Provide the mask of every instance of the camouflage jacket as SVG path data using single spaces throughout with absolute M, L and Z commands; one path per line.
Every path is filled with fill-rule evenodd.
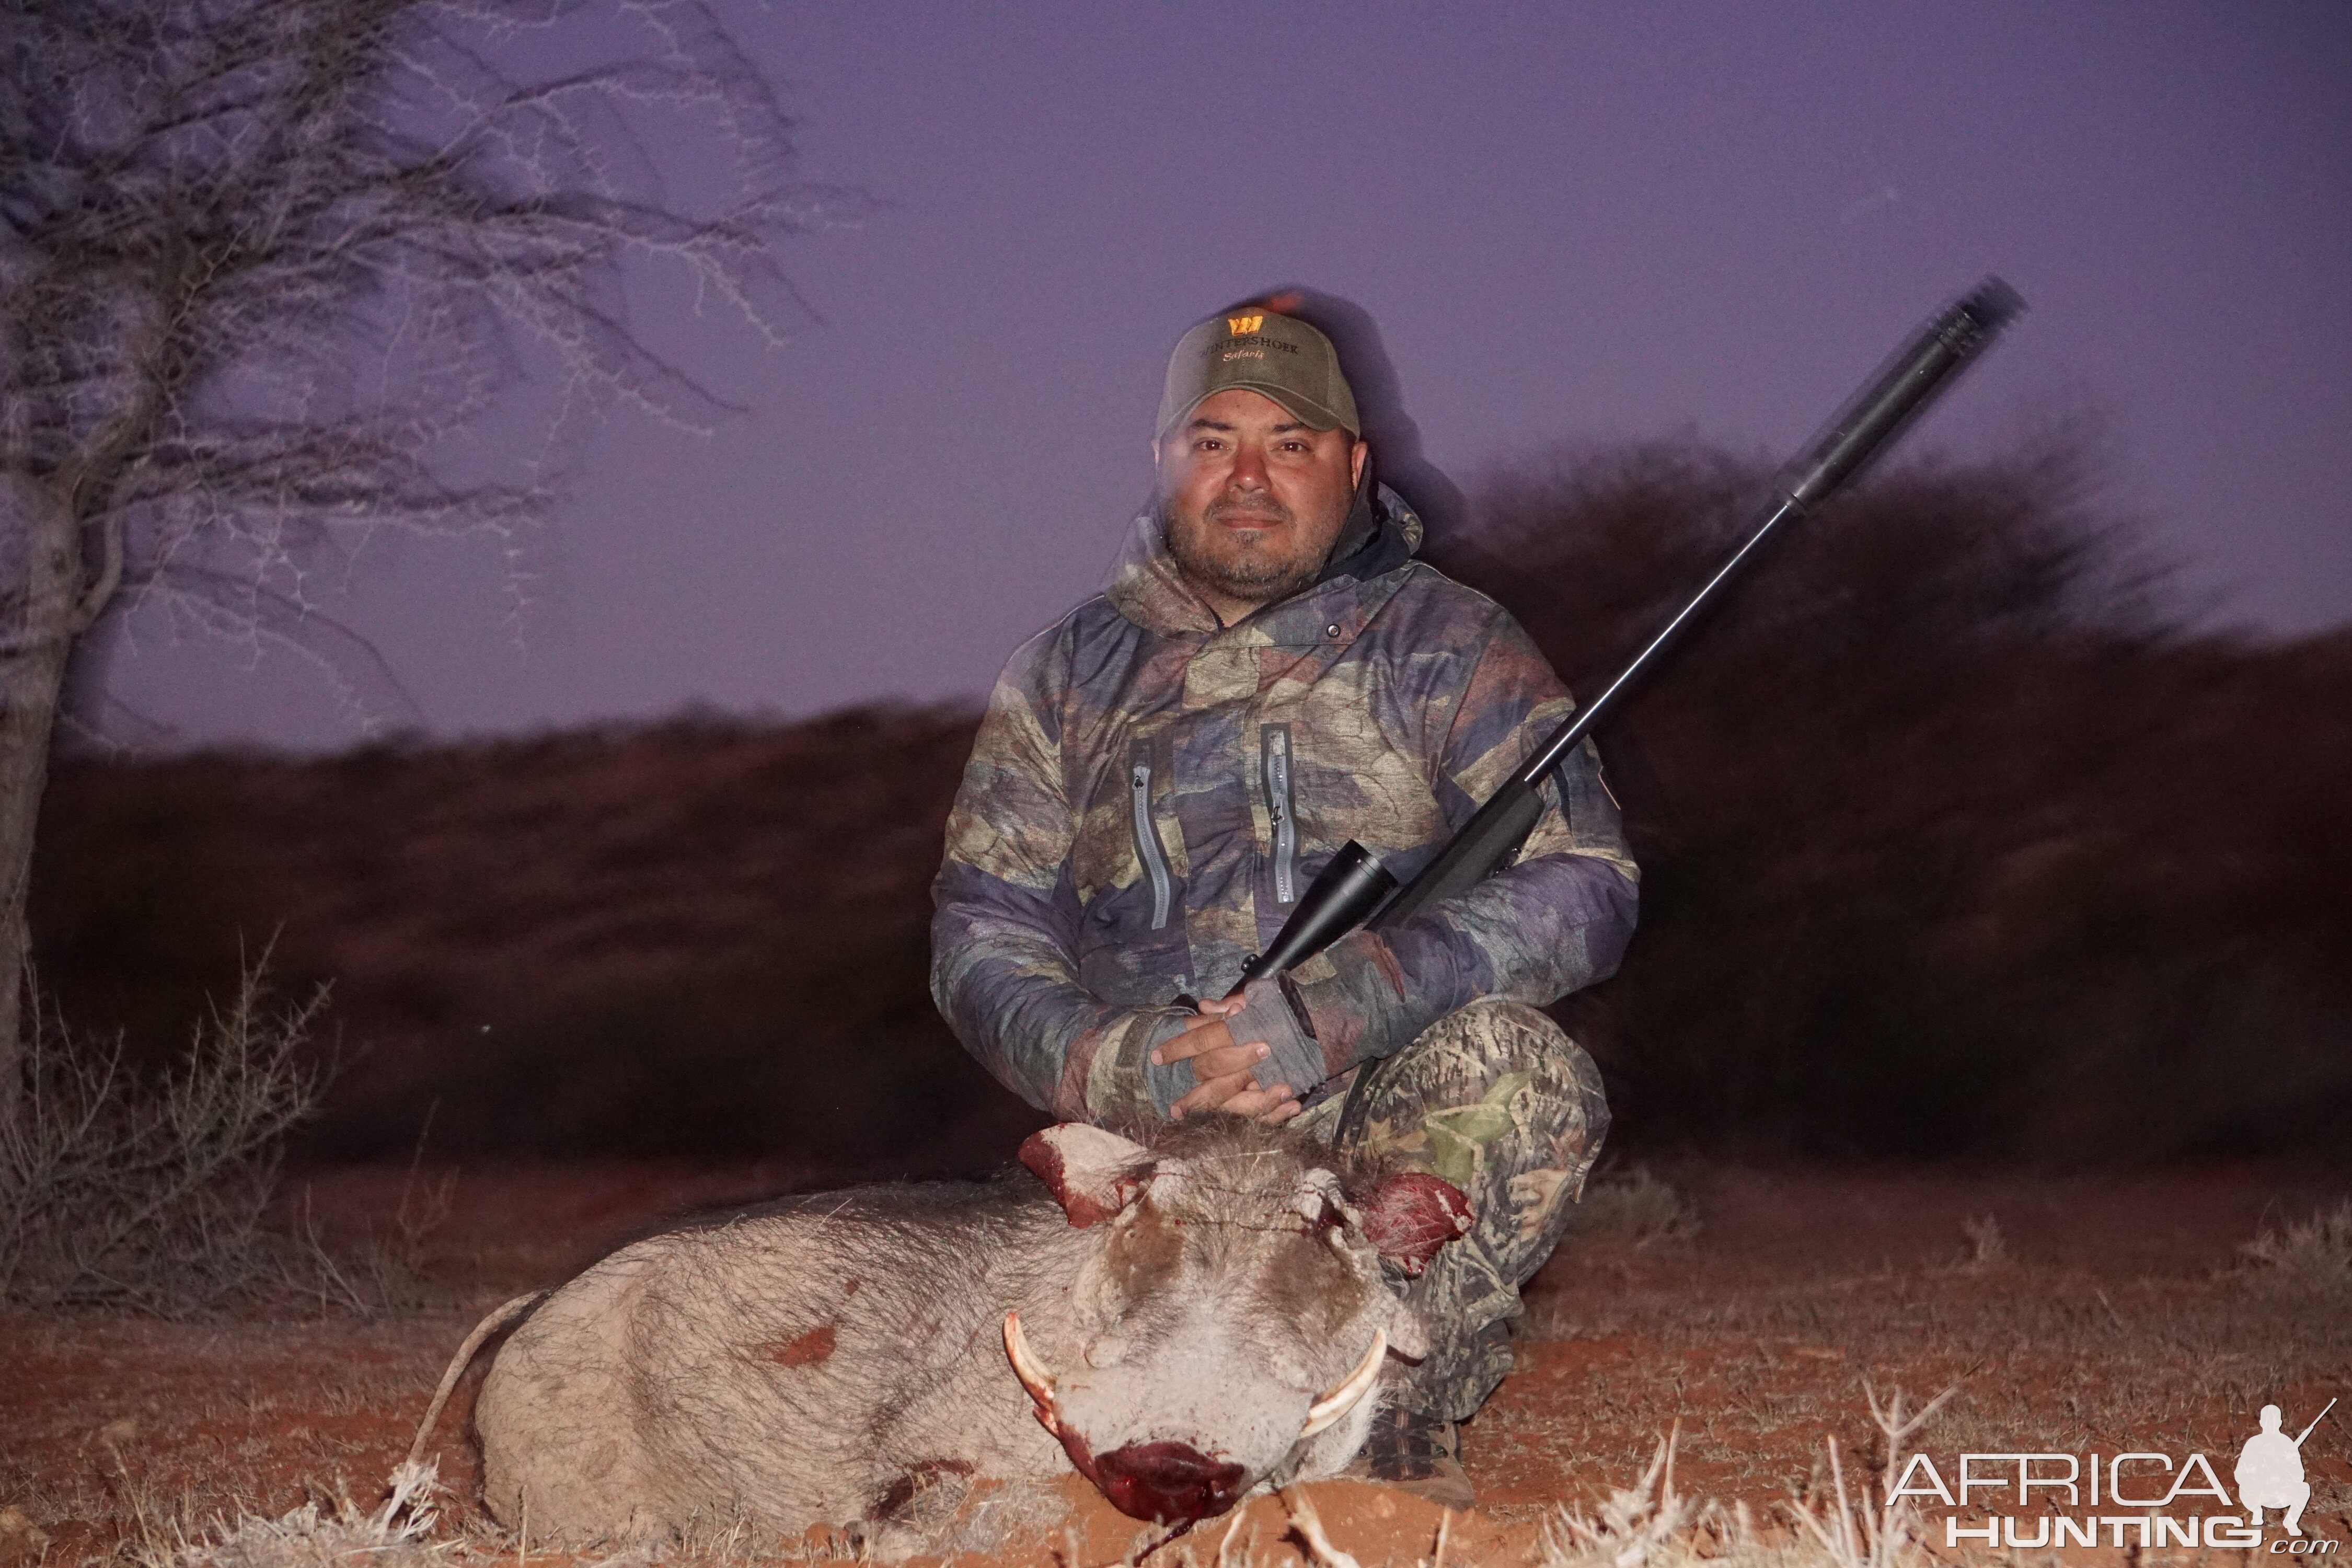
M 1345 533 L 1320 581 L 1229 628 L 1181 581 L 1153 510 L 1138 518 L 1109 588 L 1018 648 L 995 688 L 950 816 L 934 900 L 932 987 L 939 1006 L 969 1049 L 1006 1086 L 1053 1115 L 1109 1125 L 1150 1125 L 1194 1084 L 1189 1063 L 1150 1067 L 1148 1051 L 1190 1020 L 1174 997 L 1225 994 L 1329 856 L 1354 837 L 1406 880 L 1574 705 L 1524 630 L 1496 604 L 1415 560 L 1422 523 L 1391 491 L 1357 511 L 1373 535 L 1360 549 Z M 1233 1035 L 1275 1047 L 1256 1076 L 1302 1093 L 1403 1047 L 1437 1018 L 1486 994 L 1543 1005 L 1613 972 L 1633 925 L 1635 872 L 1589 743 L 1559 768 L 1548 808 L 1511 868 L 1381 935 L 1360 930 L 1293 971 L 1294 997 L 1258 982 Z

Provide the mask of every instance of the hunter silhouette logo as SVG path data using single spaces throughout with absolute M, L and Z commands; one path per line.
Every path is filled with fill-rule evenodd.
M 2282 1430 L 2282 1410 L 2277 1405 L 2264 1405 L 2259 1414 L 2261 1431 L 2245 1440 L 2233 1472 L 2242 1505 L 2249 1510 L 2249 1523 L 2259 1530 L 2263 1510 L 2273 1507 L 2284 1510 L 2281 1527 L 2290 1535 L 2299 1535 L 2301 1515 L 2311 1496 L 2311 1488 L 2305 1476 L 2301 1446 L 2336 1401 L 2333 1400 L 2298 1436 L 2289 1438 Z
M 1240 336 L 1257 333 L 1261 330 L 1265 316 L 1261 315 L 1239 316 L 1226 319 L 1230 336 Z

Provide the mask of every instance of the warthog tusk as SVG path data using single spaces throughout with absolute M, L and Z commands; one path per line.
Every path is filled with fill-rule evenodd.
M 1027 1343 L 1017 1312 L 1009 1310 L 1003 1321 L 1003 1337 L 1008 1358 L 1019 1379 L 1039 1408 L 1042 1416 L 1055 1413 L 1055 1380 L 1035 1359 Z
M 1299 1435 L 1301 1439 L 1316 1435 L 1341 1418 L 1369 1392 L 1379 1373 L 1387 1346 L 1385 1331 L 1376 1329 L 1374 1340 L 1361 1363 L 1341 1384 L 1315 1401 L 1308 1409 L 1306 1422 Z

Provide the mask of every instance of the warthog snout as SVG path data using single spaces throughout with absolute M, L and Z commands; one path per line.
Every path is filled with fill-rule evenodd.
M 1003 1346 L 1014 1373 L 1030 1395 L 1037 1421 L 1060 1442 L 1076 1468 L 1129 1517 L 1162 1523 L 1189 1523 L 1226 1511 L 1255 1479 L 1244 1466 L 1205 1455 L 1186 1442 L 1167 1439 L 1130 1442 L 1097 1457 L 1082 1434 L 1063 1419 L 1056 1376 L 1040 1363 L 1029 1345 L 1017 1311 L 1006 1313 L 1003 1325 Z M 1294 1444 L 1312 1439 L 1352 1411 L 1370 1392 L 1382 1367 L 1389 1342 L 1385 1331 L 1376 1329 L 1365 1355 L 1345 1379 L 1308 1405 Z
M 1113 1505 L 1131 1517 L 1164 1524 L 1191 1523 L 1225 1512 L 1240 1499 L 1247 1476 L 1240 1464 L 1217 1461 L 1180 1442 L 1163 1441 L 1132 1445 L 1101 1455 L 1095 1462 L 1094 1482 Z

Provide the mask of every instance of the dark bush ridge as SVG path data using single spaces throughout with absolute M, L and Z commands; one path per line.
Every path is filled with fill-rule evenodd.
M 1796 532 L 1603 734 L 1602 748 L 1645 869 L 1643 923 L 1622 975 L 1563 1008 L 1608 1072 L 1621 1145 L 2113 1161 L 2294 1147 L 2352 1096 L 2352 633 L 2275 647 L 2187 637 L 2164 627 L 2063 458 L 2031 456 L 1991 468 L 1895 470 Z M 70 763 L 58 770 L 34 896 L 37 957 L 64 1013 L 161 1062 L 184 1047 L 186 1020 L 236 984 L 238 943 L 269 937 L 289 993 L 331 977 L 347 1064 L 310 1144 L 317 1152 L 404 1154 L 432 1106 L 435 1148 L 714 1153 L 770 1150 L 911 1171 L 998 1163 L 1037 1120 L 970 1063 L 932 1013 L 925 984 L 929 878 L 976 715 L 954 709 L 855 710 L 784 727 L 702 720 L 462 746 L 385 746 L 310 763 L 235 756 Z M 1706 449 L 1654 446 L 1521 473 L 1492 488 L 1465 534 L 1439 542 L 1439 562 L 1510 605 L 1579 689 L 1591 693 L 1693 587 L 1744 527 L 1759 474 Z
M 834 1163 L 906 1170 L 994 1165 L 1039 1121 L 967 1058 L 932 1011 L 927 990 L 928 886 L 976 715 L 955 709 L 853 710 L 784 727 L 702 720 L 461 746 L 385 745 L 313 762 L 218 755 L 143 762 L 77 761 L 59 769 L 36 886 L 37 951 L 63 1010 L 100 1029 L 126 1028 L 134 1056 L 167 1059 L 205 989 L 235 978 L 237 933 L 282 930 L 277 951 L 282 973 L 334 977 L 347 1065 L 307 1146 L 314 1153 L 382 1156 L 410 1149 L 429 1115 L 435 1149 L 715 1154 L 786 1149 Z
M 1601 744 L 1645 870 L 1643 924 L 1622 974 L 1562 1011 L 1602 1058 L 1629 1140 L 1832 1153 L 1958 1153 L 2112 1161 L 2230 1149 L 2284 1149 L 2352 1098 L 2352 857 L 2341 805 L 2352 782 L 2352 635 L 2263 648 L 2179 637 L 2159 624 L 2116 537 L 2090 515 L 2063 454 L 1980 468 L 1897 471 L 1800 529 L 1605 731 Z M 1517 612 L 1577 689 L 1594 691 L 1743 532 L 1761 476 L 1704 451 L 1651 447 L 1514 478 L 1490 491 L 1474 532 L 1440 556 Z

